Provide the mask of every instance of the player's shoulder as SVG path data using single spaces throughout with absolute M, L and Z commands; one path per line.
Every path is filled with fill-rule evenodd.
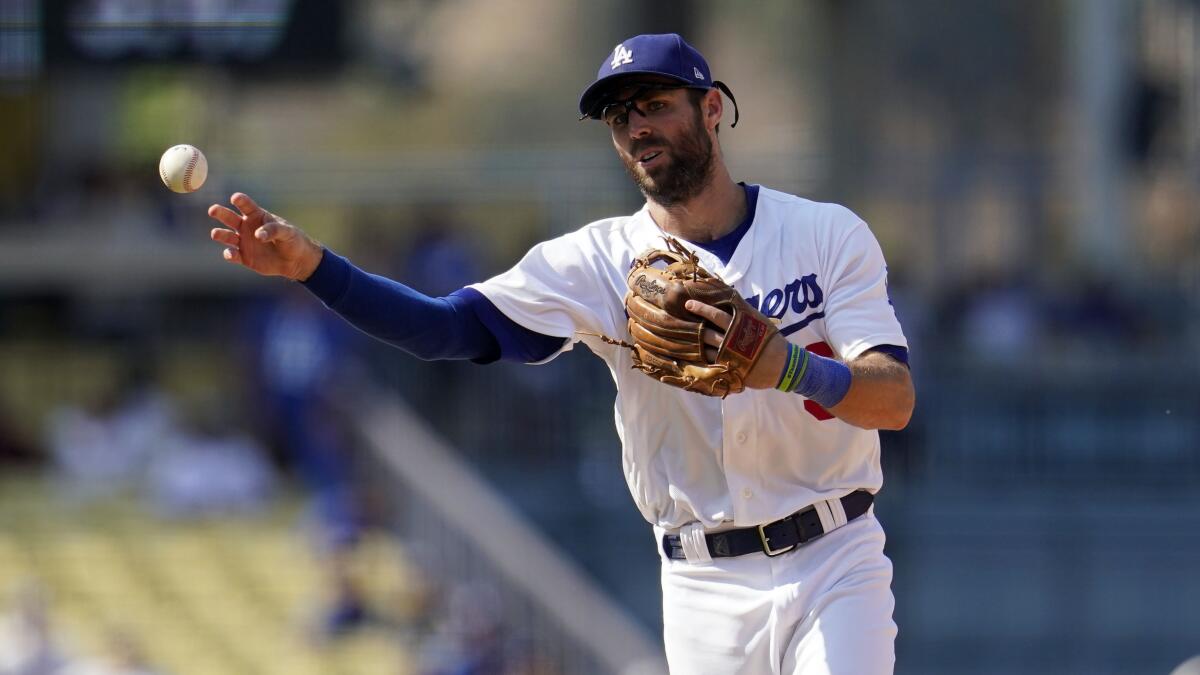
M 784 226 L 839 230 L 853 228 L 865 222 L 850 209 L 843 205 L 831 202 L 821 202 L 762 186 L 759 190 L 758 209 L 758 217 L 775 220 Z

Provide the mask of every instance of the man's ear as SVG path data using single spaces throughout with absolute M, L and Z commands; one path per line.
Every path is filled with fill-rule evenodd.
M 720 91 L 716 88 L 711 88 L 706 93 L 701 103 L 705 118 L 706 126 L 711 129 L 715 129 L 719 124 L 723 115 L 723 101 Z

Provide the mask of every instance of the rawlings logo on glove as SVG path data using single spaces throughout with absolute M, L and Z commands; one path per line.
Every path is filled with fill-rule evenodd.
M 626 280 L 628 288 L 625 304 L 632 344 L 604 337 L 605 342 L 631 349 L 634 367 L 666 384 L 706 395 L 724 397 L 744 390 L 746 377 L 762 355 L 765 346 L 778 331 L 773 324 L 743 299 L 733 288 L 701 266 L 698 257 L 673 238 L 665 237 L 667 249 L 649 249 L 635 260 Z M 718 308 L 732 315 L 732 320 L 712 361 L 706 357 L 703 333 L 706 327 L 716 331 L 721 329 L 684 308 L 687 300 L 696 300 Z

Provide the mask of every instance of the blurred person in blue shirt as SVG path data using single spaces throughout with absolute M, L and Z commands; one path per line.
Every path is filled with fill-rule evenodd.
M 350 572 L 350 558 L 362 535 L 363 519 L 361 504 L 355 480 L 350 444 L 333 403 L 339 371 L 336 366 L 351 348 L 352 335 L 343 323 L 311 304 L 303 292 L 293 291 L 278 298 L 267 312 L 258 315 L 255 363 L 259 389 L 257 398 L 266 416 L 270 434 L 282 447 L 286 461 L 292 465 L 305 488 L 312 492 L 307 516 L 331 585 L 331 603 L 318 628 L 322 636 L 336 636 L 362 623 L 367 617 L 361 594 Z

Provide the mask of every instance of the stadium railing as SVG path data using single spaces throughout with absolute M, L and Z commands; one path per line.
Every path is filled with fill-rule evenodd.
M 355 417 L 365 444 L 396 489 L 394 495 L 404 543 L 423 548 L 443 581 L 463 584 L 480 583 L 495 588 L 501 597 L 506 631 L 520 636 L 540 662 L 553 664 L 564 673 L 610 673 L 624 675 L 647 675 L 667 672 L 661 648 L 650 636 L 459 458 L 457 453 L 397 396 L 379 389 L 363 394 L 355 404 Z

